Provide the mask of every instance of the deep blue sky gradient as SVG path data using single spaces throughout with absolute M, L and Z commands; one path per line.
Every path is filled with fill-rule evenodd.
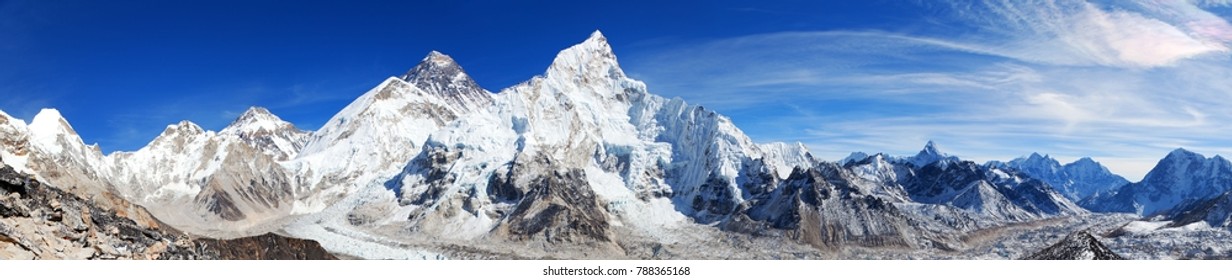
M 1208 154 L 1232 154 L 1232 132 L 1225 128 L 1232 119 L 1232 31 L 1230 1 L 1079 0 L 737 1 L 68 1 L 0 0 L 0 110 L 28 121 L 42 108 L 58 108 L 87 143 L 99 143 L 105 152 L 137 150 L 170 125 L 186 119 L 219 131 L 250 106 L 261 106 L 304 129 L 315 130 L 347 104 L 384 79 L 410 69 L 432 49 L 453 56 L 482 87 L 495 92 L 544 72 L 558 51 L 581 41 L 597 28 L 607 36 L 628 75 L 646 82 L 651 92 L 705 106 L 728 116 L 757 142 L 800 141 L 823 159 L 837 160 L 853 150 L 911 155 L 928 140 L 936 140 L 953 154 L 976 160 L 1006 160 L 1035 151 L 1067 160 L 1089 155 L 1135 180 L 1171 149 L 1182 147 Z
M 909 11 L 894 11 L 880 1 L 790 1 L 762 4 L 755 1 L 218 1 L 0 1 L 0 41 L 4 41 L 0 55 L 0 90 L 10 98 L 0 108 L 27 121 L 42 107 L 59 108 L 87 142 L 99 142 L 105 151 L 137 150 L 168 125 L 187 118 L 209 129 L 220 129 L 248 106 L 262 106 L 307 129 L 316 129 L 335 112 L 381 80 L 411 68 L 431 49 L 452 55 L 483 86 L 494 92 L 542 73 L 559 50 L 581 41 L 593 30 L 602 30 L 622 57 L 664 46 L 758 33 L 799 30 L 895 28 Z

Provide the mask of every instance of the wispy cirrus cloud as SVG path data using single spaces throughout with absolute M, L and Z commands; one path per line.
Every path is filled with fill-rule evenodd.
M 836 161 L 852 151 L 879 151 L 910 155 L 929 139 L 937 140 L 957 154 L 979 160 L 1003 160 L 1032 152 L 1049 153 L 1066 160 L 1091 155 L 1132 180 L 1139 178 L 1168 150 L 1183 147 L 1210 154 L 1232 154 L 1232 134 L 1223 128 L 1232 123 L 1232 81 L 1232 24 L 1204 8 L 1227 5 L 1217 1 L 1120 1 L 1108 3 L 1066 0 L 986 1 L 945 3 L 951 25 L 928 25 L 913 32 L 874 30 L 834 30 L 759 34 L 690 44 L 624 57 L 631 74 L 648 82 L 653 92 L 686 99 L 729 114 L 758 141 L 803 141 L 822 157 Z

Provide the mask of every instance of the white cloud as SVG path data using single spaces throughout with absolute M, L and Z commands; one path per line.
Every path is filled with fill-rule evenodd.
M 911 155 L 928 140 L 937 140 L 958 155 L 975 160 L 1006 160 L 1035 151 L 1062 158 L 1093 157 L 1129 179 L 1141 178 L 1158 159 L 1179 146 L 1211 155 L 1232 153 L 1232 130 L 1225 129 L 1232 119 L 1232 65 L 1228 44 L 1232 29 L 1225 20 L 1199 8 L 1211 4 L 1176 1 L 1125 1 L 1099 5 L 1081 1 L 989 1 L 953 10 L 969 25 L 960 30 L 930 30 L 924 35 L 878 31 L 829 31 L 768 33 L 713 41 L 624 58 L 628 68 L 649 84 L 652 92 L 682 98 L 732 116 L 738 124 L 753 124 L 750 133 L 757 141 L 802 141 L 825 159 L 836 160 L 856 151 Z
M 963 48 L 1012 57 L 1019 60 L 1058 65 L 1091 65 L 1146 68 L 1168 66 L 1178 61 L 1206 54 L 1228 52 L 1230 26 L 1227 22 L 1186 2 L 1175 1 L 1164 4 L 1154 1 L 1123 1 L 1121 7 L 1107 8 L 1085 1 L 1067 0 L 986 0 L 975 5 L 963 6 L 960 14 L 971 19 L 979 27 L 995 36 L 987 39 L 993 42 L 970 42 L 977 45 Z

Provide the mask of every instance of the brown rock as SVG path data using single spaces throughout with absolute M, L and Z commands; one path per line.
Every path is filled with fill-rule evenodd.
M 167 250 L 168 246 L 166 242 L 156 242 L 147 248 L 143 254 L 145 257 L 145 259 L 151 260 L 156 259 Z
M 286 237 L 270 233 L 264 235 L 228 240 L 216 240 L 208 239 L 198 240 L 198 244 L 204 245 L 207 250 L 215 251 L 219 259 L 232 260 L 336 260 L 336 257 L 324 250 L 317 241 Z
M 119 256 L 122 254 L 116 248 L 105 242 L 99 242 L 95 243 L 94 247 L 100 254 L 105 255 L 115 256 Z
M 89 259 L 94 256 L 96 250 L 93 248 L 85 248 L 72 246 L 65 249 L 67 250 L 65 252 L 66 258 L 64 259 L 77 260 L 84 260 Z
M 23 249 L 17 245 L 12 243 L 0 242 L 0 259 L 7 260 L 31 260 L 35 259 L 36 255 L 32 252 Z

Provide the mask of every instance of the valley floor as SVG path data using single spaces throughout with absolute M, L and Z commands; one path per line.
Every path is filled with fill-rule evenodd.
M 1088 230 L 1115 252 L 1129 259 L 1163 259 L 1232 258 L 1232 235 L 1225 230 L 1192 226 L 1183 228 L 1120 230 L 1127 225 L 1162 225 L 1161 222 L 1141 222 L 1137 216 L 1121 214 L 1089 214 L 1078 216 L 1060 217 L 979 230 L 962 236 L 962 248 L 940 249 L 897 249 L 850 247 L 822 251 L 782 236 L 756 236 L 722 231 L 707 225 L 687 225 L 671 230 L 671 241 L 658 240 L 631 232 L 622 232 L 623 239 L 615 250 L 599 249 L 576 245 L 551 245 L 493 240 L 460 241 L 422 236 L 396 225 L 371 228 L 359 227 L 337 222 L 330 222 L 328 217 L 304 217 L 286 228 L 284 234 L 322 241 L 323 246 L 336 255 L 358 259 L 1019 259 L 1048 246 L 1076 231 Z

